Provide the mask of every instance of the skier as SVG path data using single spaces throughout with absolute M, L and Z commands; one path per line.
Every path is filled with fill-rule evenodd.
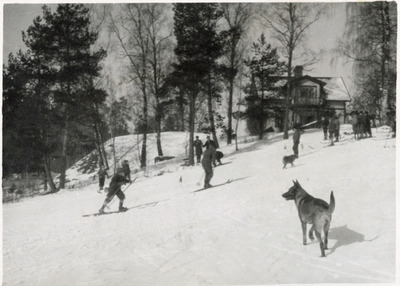
M 208 188 L 211 187 L 210 182 L 213 176 L 213 169 L 212 165 L 215 160 L 215 153 L 214 142 L 210 142 L 207 149 L 204 152 L 202 162 L 202 166 L 205 172 L 204 187 L 204 188 Z
M 131 180 L 130 172 L 131 172 L 128 162 L 128 160 L 124 160 L 122 163 L 122 167 L 124 174 L 125 178 L 129 180 L 130 182 Z
M 196 158 L 197 158 L 197 163 L 200 163 L 201 157 L 201 156 L 203 153 L 203 148 L 202 150 L 203 145 L 202 141 L 199 138 L 199 136 L 196 136 L 196 140 L 194 142 Z
M 124 170 L 121 168 L 117 168 L 117 173 L 113 176 L 109 185 L 107 196 L 103 204 L 103 205 L 99 211 L 99 213 L 104 213 L 104 209 L 109 202 L 111 201 L 115 194 L 120 200 L 119 207 L 119 211 L 125 211 L 128 209 L 124 207 L 123 206 L 123 202 L 125 198 L 125 194 L 121 191 L 121 186 L 125 184 L 126 183 L 131 182 L 124 175 Z
M 293 135 L 293 146 L 292 148 L 294 152 L 294 156 L 295 155 L 297 159 L 298 157 L 298 148 L 300 141 L 300 126 L 299 124 L 295 124 L 294 127 L 295 131 Z
M 105 179 L 106 175 L 109 180 L 109 176 L 107 172 L 107 168 L 106 170 L 103 165 L 101 165 L 99 171 L 98 170 L 99 182 L 99 191 L 98 191 L 100 194 L 103 189 L 105 181 Z

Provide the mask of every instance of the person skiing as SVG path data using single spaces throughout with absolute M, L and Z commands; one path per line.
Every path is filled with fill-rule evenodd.
M 130 182 L 131 181 L 127 179 L 124 174 L 124 170 L 122 168 L 118 168 L 117 173 L 113 176 L 109 185 L 108 192 L 103 204 L 99 211 L 99 213 L 104 213 L 104 209 L 107 205 L 113 198 L 115 194 L 118 197 L 120 201 L 119 206 L 119 211 L 125 211 L 128 209 L 122 206 L 125 199 L 125 194 L 122 192 L 121 187 L 123 185 Z
M 213 176 L 213 163 L 215 160 L 215 153 L 214 142 L 210 142 L 207 149 L 204 152 L 202 162 L 202 166 L 205 172 L 204 187 L 204 188 L 208 188 L 213 186 L 210 184 L 210 182 Z
M 197 163 L 200 163 L 201 157 L 203 153 L 203 148 L 202 150 L 203 145 L 202 141 L 199 138 L 199 136 L 196 136 L 196 140 L 194 142 L 196 158 L 197 158 Z
M 293 135 L 293 146 L 292 148 L 294 152 L 294 156 L 295 155 L 297 159 L 298 157 L 298 148 L 300 141 L 300 126 L 299 124 L 295 124 L 294 127 L 295 131 Z
M 129 180 L 130 182 L 131 180 L 130 172 L 131 172 L 129 165 L 128 160 L 124 160 L 122 163 L 122 167 L 124 174 L 125 178 Z
M 106 170 L 103 165 L 101 165 L 99 171 L 98 170 L 99 182 L 99 191 L 98 191 L 100 194 L 103 189 L 105 181 L 105 177 L 109 178 L 109 176 L 107 172 L 107 168 Z

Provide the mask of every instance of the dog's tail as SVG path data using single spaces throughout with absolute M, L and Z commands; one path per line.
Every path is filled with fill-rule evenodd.
M 335 208 L 335 199 L 333 193 L 333 191 L 331 191 L 330 200 L 330 204 L 328 209 L 328 213 L 331 214 L 332 214 Z

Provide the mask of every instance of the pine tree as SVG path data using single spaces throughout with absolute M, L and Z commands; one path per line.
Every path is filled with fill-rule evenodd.
M 258 124 L 259 139 L 263 139 L 264 126 L 267 115 L 265 111 L 266 107 L 266 99 L 276 96 L 278 90 L 274 84 L 279 80 L 279 76 L 283 73 L 286 66 L 284 62 L 280 61 L 276 48 L 272 48 L 271 44 L 267 44 L 264 34 L 261 35 L 257 42 L 253 43 L 251 47 L 251 59 L 245 61 L 246 65 L 249 66 L 251 82 L 249 95 L 245 98 L 249 103 L 249 108 L 247 111 L 249 117 L 257 120 Z
M 178 61 L 175 67 L 176 75 L 179 75 L 182 83 L 181 88 L 188 92 L 189 112 L 189 130 L 190 134 L 189 143 L 189 164 L 193 166 L 194 162 L 193 142 L 194 138 L 195 122 L 196 102 L 204 84 L 209 78 L 212 67 L 215 67 L 215 61 L 218 56 L 218 52 L 220 48 L 220 42 L 216 40 L 216 36 L 215 25 L 221 15 L 217 8 L 218 3 L 178 3 L 174 5 L 174 22 L 175 34 L 177 41 L 177 45 L 175 52 Z

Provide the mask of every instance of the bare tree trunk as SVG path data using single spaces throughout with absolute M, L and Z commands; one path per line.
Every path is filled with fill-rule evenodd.
M 189 130 L 190 134 L 189 141 L 189 165 L 194 165 L 194 140 L 195 120 L 195 106 L 196 96 L 196 92 L 192 90 L 190 94 L 189 103 Z
M 103 161 L 103 156 L 101 148 L 101 144 L 98 129 L 96 121 L 93 125 L 94 130 L 96 139 L 96 147 L 98 155 L 99 162 L 99 166 L 104 166 L 105 164 L 104 159 Z
M 219 146 L 218 139 L 216 135 L 216 131 L 214 119 L 212 101 L 213 97 L 212 96 L 212 89 L 211 74 L 209 74 L 208 77 L 208 113 L 209 115 L 210 127 L 214 143 L 215 143 L 215 148 L 219 148 Z
M 156 140 L 157 142 L 157 146 L 158 156 L 163 156 L 162 146 L 161 141 L 161 119 L 158 119 L 156 123 L 157 125 L 157 136 Z M 159 117 L 159 115 L 156 116 Z
M 45 172 L 46 184 L 47 182 L 50 188 L 50 192 L 56 192 L 57 190 L 57 189 L 54 182 L 52 178 L 50 165 L 50 161 L 48 156 L 46 153 L 44 156 L 44 164 Z
M 64 189 L 65 187 L 66 179 L 67 161 L 67 155 L 68 157 L 67 150 L 68 146 L 69 128 L 69 118 L 68 114 L 66 114 L 65 119 L 65 123 L 62 132 L 62 141 L 61 168 L 60 180 L 59 185 L 59 189 Z M 66 112 L 64 114 L 68 112 L 66 110 Z

